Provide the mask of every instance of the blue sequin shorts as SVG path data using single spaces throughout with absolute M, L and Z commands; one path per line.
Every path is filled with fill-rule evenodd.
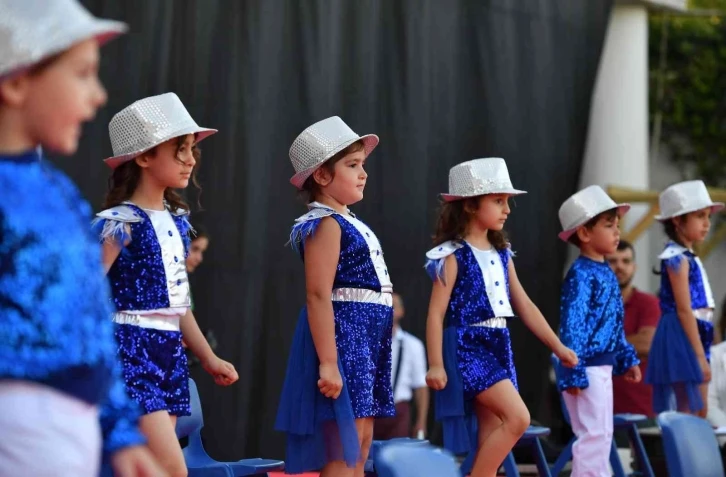
M 456 355 L 458 363 L 458 368 L 461 374 L 465 399 L 472 399 L 498 382 L 507 379 L 511 380 L 517 389 L 517 380 L 512 351 L 509 330 L 505 328 L 494 328 L 479 326 L 462 326 L 457 328 L 457 348 Z
M 191 414 L 188 380 L 189 376 L 186 354 L 181 343 L 181 332 L 151 329 L 127 324 L 115 324 L 115 334 L 123 370 L 123 376 L 128 394 L 138 402 L 145 414 L 163 410 L 168 411 L 170 415 L 183 416 Z

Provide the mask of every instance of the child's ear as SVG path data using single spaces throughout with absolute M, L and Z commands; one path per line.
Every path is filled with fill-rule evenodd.
M 141 155 L 136 157 L 134 160 L 140 168 L 145 168 L 149 167 L 150 156 L 151 155 L 147 152 Z
M 30 89 L 30 79 L 27 73 L 22 73 L 13 77 L 0 82 L 0 98 L 1 102 L 12 107 L 21 107 L 29 94 Z
M 576 230 L 576 234 L 581 244 L 582 243 L 589 243 L 590 239 L 590 232 L 587 228 L 586 226 L 582 225 L 583 226 L 579 226 Z
M 324 187 L 328 185 L 332 182 L 332 176 L 328 170 L 324 167 L 320 167 L 313 172 L 313 177 L 314 181 L 318 183 L 320 186 Z

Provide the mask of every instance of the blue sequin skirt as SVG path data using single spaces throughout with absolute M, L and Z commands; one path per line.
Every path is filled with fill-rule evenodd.
M 453 327 L 444 329 L 442 350 L 445 370 L 447 374 L 447 384 L 444 389 L 435 393 L 435 408 L 436 418 L 442 425 L 444 440 L 444 447 L 455 454 L 464 454 L 477 447 L 477 423 L 473 408 L 473 399 L 479 394 L 498 382 L 509 378 L 517 389 L 517 381 L 509 332 L 508 328 L 497 328 L 466 326 Z
M 275 426 L 276 430 L 287 432 L 286 473 L 292 474 L 318 470 L 330 461 L 344 461 L 350 467 L 354 467 L 362 457 L 354 419 L 368 417 L 392 417 L 395 413 L 391 384 L 391 356 L 392 308 L 380 304 L 349 302 L 333 302 L 338 363 L 343 381 L 343 390 L 335 401 L 322 395 L 317 386 L 319 375 L 319 362 L 310 331 L 306 307 L 301 311 L 293 339 Z
M 651 345 L 645 377 L 645 382 L 653 386 L 653 406 L 654 412 L 658 413 L 669 410 L 689 410 L 694 413 L 705 407 L 698 387 L 703 383 L 703 376 L 695 353 L 686 335 L 676 312 L 670 312 L 663 315 L 660 320 Z M 712 323 L 703 320 L 697 319 L 699 335 L 708 359 L 710 360 L 710 347 L 713 341 L 714 332 Z
M 122 365 L 122 372 L 128 394 L 133 399 L 137 401 L 145 414 L 164 410 L 175 416 L 186 416 L 191 414 L 188 383 L 189 375 L 186 355 L 181 344 L 181 332 L 151 329 L 128 324 L 115 324 L 115 335 L 118 345 L 118 352 Z

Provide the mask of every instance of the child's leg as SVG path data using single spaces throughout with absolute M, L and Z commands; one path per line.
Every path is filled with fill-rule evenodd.
M 708 389 L 709 383 L 702 383 L 699 387 L 700 392 L 703 404 L 703 408 L 697 413 L 698 416 L 705 419 L 707 415 L 708 407 Z
M 187 477 L 187 470 L 184 458 L 175 431 L 176 416 L 170 416 L 167 411 L 158 411 L 142 416 L 140 422 L 140 429 L 148 440 L 148 446 L 160 465 L 163 467 L 170 477 Z
M 613 424 L 612 383 L 612 366 L 587 367 L 588 387 L 575 396 L 565 393 L 563 395 L 570 417 L 572 429 L 577 438 L 573 446 L 573 458 L 572 475 L 576 477 L 580 476 L 597 477 L 611 477 L 609 461 L 610 452 L 612 444 Z
M 347 466 L 344 461 L 335 461 L 327 463 L 321 472 L 320 477 L 363 477 L 365 461 L 367 460 L 372 440 L 374 418 L 362 418 L 355 421 L 359 441 L 361 448 L 361 460 L 354 469 Z
M 356 420 L 356 427 L 358 434 L 361 447 L 361 455 L 362 459 L 356 467 L 354 474 L 355 477 L 364 477 L 364 466 L 369 454 L 373 436 L 373 430 L 374 418 L 363 418 Z
M 517 391 L 510 380 L 503 380 L 476 396 L 476 406 L 488 409 L 499 421 L 498 426 L 494 419 L 490 419 L 486 414 L 478 414 L 479 425 L 484 428 L 479 435 L 489 434 L 484 441 L 480 441 L 471 475 L 471 477 L 495 477 L 498 469 L 505 458 L 528 427 L 530 422 L 529 413 Z M 481 417 L 485 418 L 483 423 Z

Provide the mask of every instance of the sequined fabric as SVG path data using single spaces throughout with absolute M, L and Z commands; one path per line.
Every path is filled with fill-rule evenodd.
M 122 206 L 131 210 L 142 220 L 138 221 L 125 222 L 120 214 L 118 219 L 102 218 L 109 215 L 102 212 L 100 221 L 96 222 L 94 228 L 102 234 L 104 230 L 123 230 L 123 227 L 108 227 L 109 223 L 119 222 L 130 227 L 131 240 L 109 270 L 108 275 L 111 286 L 114 305 L 120 311 L 154 310 L 175 307 L 189 307 L 191 303 L 187 276 L 182 266 L 188 252 L 190 225 L 184 213 L 171 214 L 177 228 L 166 232 L 170 240 L 181 240 L 184 245 L 184 256 L 172 253 L 168 247 L 161 243 L 148 215 L 140 208 L 130 203 L 126 203 Z M 173 268 L 181 270 L 173 276 L 167 276 L 167 269 Z M 100 239 L 104 240 L 110 237 L 101 235 Z
M 513 195 L 525 194 L 525 191 L 514 189 L 504 159 L 500 158 L 480 158 L 459 164 L 451 168 L 449 174 L 449 193 L 441 195 L 444 200 L 449 201 L 489 194 L 502 193 Z
M 366 417 L 391 417 L 395 412 L 391 382 L 391 359 L 392 307 L 375 303 L 348 301 L 333 301 L 336 342 L 340 369 L 344 384 L 343 394 L 336 400 L 325 398 L 317 389 L 319 363 L 311 335 L 306 308 L 301 312 L 294 336 L 276 422 L 276 429 L 287 433 L 286 471 L 293 473 L 319 469 L 330 460 L 344 460 L 348 466 L 355 466 L 361 454 L 354 419 Z M 336 220 L 341 229 L 341 247 L 333 289 L 353 288 L 390 292 L 391 284 L 378 240 L 369 228 L 356 219 L 344 217 L 328 208 L 314 206 L 310 212 L 296 221 L 291 236 L 291 242 L 304 259 L 304 244 L 306 239 L 314 233 L 321 220 L 328 216 Z M 354 297 L 353 293 L 346 293 L 347 298 Z
M 621 374 L 639 363 L 635 350 L 625 339 L 623 327 L 624 309 L 620 289 L 616 277 L 606 262 L 599 262 L 580 256 L 575 261 L 569 270 L 562 286 L 560 326 L 560 338 L 563 344 L 571 349 L 578 355 L 579 363 L 575 368 L 560 367 L 558 371 L 558 388 L 561 392 L 570 387 L 585 388 L 589 385 L 585 368 L 589 366 L 613 365 L 614 374 Z
M 515 387 L 518 387 L 509 330 L 505 328 L 497 328 L 465 326 L 458 328 L 457 352 L 458 368 L 462 375 L 464 394 L 465 399 L 473 399 L 480 393 L 500 381 L 507 379 L 511 380 Z
M 371 134 L 359 136 L 339 117 L 334 116 L 315 123 L 304 130 L 294 141 L 289 152 L 290 159 L 296 173 L 291 179 L 291 183 L 300 189 L 311 173 L 326 161 L 350 145 L 359 140 L 363 142 L 366 158 L 378 144 L 379 140 L 378 136 Z
M 0 156 L 0 189 L 5 195 L 0 207 L 0 366 L 0 379 L 16 379 L 34 381 L 51 386 L 87 402 L 100 405 L 105 451 L 111 452 L 126 446 L 141 443 L 143 439 L 136 429 L 139 408 L 124 394 L 110 316 L 112 310 L 108 287 L 101 268 L 100 248 L 88 230 L 91 209 L 72 182 L 42 158 L 35 150 L 18 156 Z
M 707 295 L 704 280 L 701 272 L 701 268 L 696 261 L 696 257 L 693 252 L 677 245 L 669 242 L 665 250 L 677 248 L 677 254 L 661 260 L 661 275 L 659 295 L 660 305 L 662 313 L 675 312 L 677 308 L 667 269 L 677 271 L 685 260 L 689 266 L 689 271 L 688 278 L 692 309 L 710 308 L 712 305 L 708 303 Z
M 720 202 L 714 203 L 711 199 L 704 182 L 700 180 L 691 180 L 682 182 L 672 185 L 663 191 L 659 197 L 659 206 L 661 214 L 655 217 L 658 220 L 663 220 L 710 207 L 712 214 L 724 208 L 724 204 Z
M 119 355 L 123 368 L 123 376 L 128 394 L 140 404 L 146 414 L 162 410 L 178 416 L 190 415 L 190 407 L 188 383 L 189 376 L 186 355 L 181 343 L 181 333 L 177 331 L 166 331 L 143 328 L 132 325 L 116 325 L 115 335 L 119 346 Z
M 334 281 L 333 288 L 362 288 L 377 291 L 385 290 L 390 291 L 391 281 L 383 257 L 383 251 L 375 235 L 366 226 L 359 231 L 351 220 L 345 218 L 331 209 L 318 206 L 296 221 L 291 234 L 291 244 L 295 250 L 299 252 L 304 260 L 304 240 L 314 232 L 323 217 L 330 216 L 337 221 L 341 228 L 341 235 L 340 256 Z
M 592 185 L 581 190 L 574 194 L 565 201 L 560 208 L 558 214 L 561 226 L 564 231 L 560 234 L 560 238 L 566 241 L 576 228 L 586 223 L 598 215 L 609 210 L 618 209 L 620 215 L 624 214 L 630 209 L 630 205 L 625 203 L 617 204 L 612 200 L 602 188 L 596 185 Z
M 196 143 L 217 132 L 217 130 L 198 126 L 175 93 L 166 93 L 160 95 L 144 98 L 133 103 L 116 114 L 109 123 L 109 133 L 114 156 L 105 160 L 109 166 L 115 167 L 173 138 L 189 134 L 195 134 Z
M 95 18 L 75 0 L 0 0 L 0 74 L 0 78 L 21 70 L 55 54 L 59 53 L 84 40 L 96 37 L 102 42 L 126 31 L 128 27 L 123 23 Z

